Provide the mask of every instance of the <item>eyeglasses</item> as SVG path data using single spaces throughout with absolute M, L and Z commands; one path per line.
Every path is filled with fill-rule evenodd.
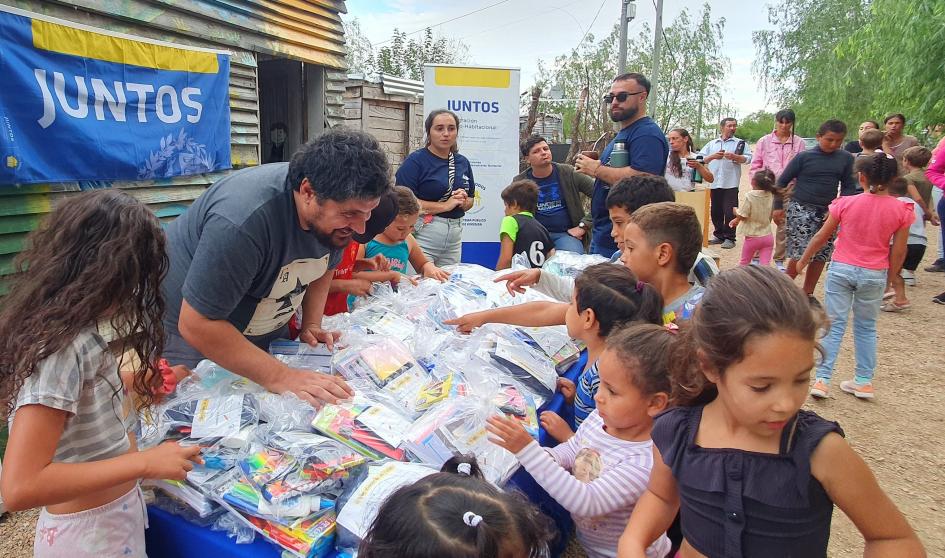
M 625 102 L 629 97 L 639 95 L 645 93 L 645 91 L 634 92 L 636 93 L 621 92 L 615 95 L 611 94 L 604 95 L 602 99 L 604 103 L 608 104 L 612 103 L 615 98 L 620 103 Z

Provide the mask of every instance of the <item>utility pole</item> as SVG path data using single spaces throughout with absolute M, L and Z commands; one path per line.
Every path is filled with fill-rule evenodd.
M 619 43 L 618 75 L 626 74 L 627 46 L 627 35 L 629 22 L 635 18 L 636 12 L 636 6 L 632 0 L 621 0 L 621 15 L 619 25 Z
M 703 110 L 706 82 L 706 74 L 705 59 L 704 55 L 700 57 L 700 64 L 699 68 L 702 75 L 699 99 L 698 104 L 696 128 L 696 136 L 695 134 L 696 141 L 701 143 L 701 138 L 702 128 L 704 121 L 703 114 Z
M 658 92 L 659 72 L 661 52 L 662 28 L 663 0 L 657 0 L 656 11 L 655 28 L 653 54 L 653 70 L 650 78 L 651 84 L 651 92 L 649 97 L 651 97 L 650 108 L 651 117 L 655 119 L 658 100 Z

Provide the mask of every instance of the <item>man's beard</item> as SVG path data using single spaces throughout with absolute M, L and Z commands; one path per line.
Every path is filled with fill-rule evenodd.
M 612 111 L 610 112 L 610 116 L 613 122 L 622 122 L 630 119 L 636 116 L 639 110 L 639 107 L 633 107 L 616 113 Z
M 309 226 L 309 234 L 313 235 L 320 243 L 326 246 L 334 248 L 345 248 L 351 242 L 354 231 L 350 228 L 344 229 L 336 229 L 328 233 L 321 232 L 313 222 Z

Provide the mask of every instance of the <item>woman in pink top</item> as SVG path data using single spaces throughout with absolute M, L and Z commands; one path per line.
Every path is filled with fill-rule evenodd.
M 774 131 L 760 139 L 754 148 L 752 160 L 749 171 L 749 179 L 753 178 L 758 171 L 766 169 L 774 173 L 776 179 L 780 175 L 794 156 L 806 149 L 805 143 L 801 137 L 794 134 L 794 127 L 796 116 L 792 109 L 781 109 L 775 116 L 776 123 Z M 786 238 L 783 214 L 783 210 L 776 215 L 774 220 L 777 226 L 774 254 L 774 259 L 779 268 L 783 266 Z
M 945 191 L 945 137 L 943 137 L 933 151 L 931 160 L 926 170 L 926 177 L 934 186 L 932 193 L 933 206 L 938 213 L 940 220 L 945 217 L 945 196 L 942 195 Z M 941 227 L 942 236 L 938 250 L 938 259 L 932 264 L 924 269 L 929 272 L 945 272 L 945 226 Z M 933 298 L 934 303 L 945 304 L 945 292 Z
M 812 240 L 797 265 L 799 273 L 809 264 L 811 259 L 840 228 L 825 286 L 825 304 L 830 323 L 830 330 L 823 340 L 823 358 L 816 372 L 816 380 L 811 390 L 811 396 L 826 399 L 829 384 L 851 308 L 854 316 L 853 323 L 856 367 L 855 379 L 842 382 L 839 389 L 863 399 L 874 398 L 872 382 L 876 363 L 876 322 L 888 273 L 898 275 L 905 256 L 909 227 L 914 219 L 913 209 L 889 194 L 886 186 L 897 175 L 898 165 L 893 157 L 879 151 L 873 155 L 859 157 L 855 168 L 864 194 L 839 198 L 830 203 L 828 219 Z M 894 239 L 890 250 L 890 237 Z

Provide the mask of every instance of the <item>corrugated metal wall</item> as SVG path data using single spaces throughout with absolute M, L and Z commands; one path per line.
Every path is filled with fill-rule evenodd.
M 257 52 L 294 59 L 344 71 L 344 38 L 340 15 L 347 10 L 342 0 L 77 0 L 70 2 L 34 0 L 0 0 L 2 4 L 98 28 L 186 45 L 227 49 L 231 51 L 230 88 L 232 162 L 235 168 L 260 164 L 260 124 L 257 79 Z M 7 292 L 8 276 L 13 272 L 13 260 L 22 247 L 27 233 L 35 228 L 43 216 L 71 195 L 84 190 L 108 187 L 122 188 L 148 205 L 165 221 L 180 215 L 192 201 L 224 173 L 212 173 L 158 181 L 110 182 L 85 181 L 15 187 L 0 185 L 0 297 Z M 325 94 L 326 120 L 332 126 L 343 122 L 343 73 L 329 72 Z

